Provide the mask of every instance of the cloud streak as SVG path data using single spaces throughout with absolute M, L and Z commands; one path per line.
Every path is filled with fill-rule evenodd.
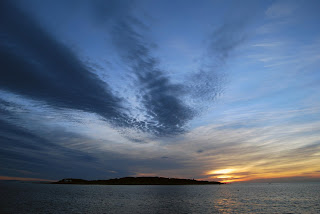
M 143 106 L 146 114 L 147 120 L 143 121 L 137 121 L 137 125 L 143 130 L 151 131 L 153 133 L 159 136 L 166 135 L 173 135 L 181 133 L 184 131 L 184 127 L 189 120 L 193 118 L 194 114 L 192 109 L 185 104 L 182 99 L 184 95 L 184 85 L 173 84 L 165 73 L 157 67 L 157 59 L 151 56 L 150 49 L 143 41 L 143 37 L 127 22 L 129 21 L 123 21 L 117 22 L 113 30 L 114 41 L 125 62 L 127 62 L 135 76 L 135 81 L 138 86 L 139 99 Z
M 95 12 L 95 19 L 102 25 L 107 23 L 107 33 L 111 35 L 115 47 L 124 62 L 129 68 L 134 83 L 137 100 L 141 108 L 135 109 L 127 105 L 127 101 L 114 93 L 110 86 L 91 71 L 89 67 L 76 57 L 74 53 L 45 30 L 28 15 L 11 2 L 5 0 L 2 4 L 0 29 L 2 35 L 1 44 L 1 73 L 0 88 L 5 90 L 37 100 L 41 100 L 50 105 L 58 107 L 76 109 L 99 114 L 113 125 L 122 128 L 132 128 L 158 136 L 166 136 L 184 133 L 187 124 L 196 114 L 196 110 L 185 102 L 186 93 L 191 93 L 188 88 L 181 84 L 173 83 L 163 70 L 158 67 L 159 60 L 152 56 L 150 45 L 144 41 L 144 37 L 140 32 L 143 25 L 138 19 L 131 15 L 130 4 L 121 4 L 109 2 L 96 2 L 91 5 Z M 131 113 L 134 111 L 138 112 L 144 118 L 140 118 Z
M 212 102 L 222 91 L 223 74 L 218 71 L 221 66 L 230 54 L 243 40 L 242 36 L 234 32 L 235 25 L 226 24 L 217 29 L 211 36 L 208 53 L 210 64 L 209 69 L 206 65 L 197 72 L 193 73 L 188 81 L 184 83 L 173 82 L 165 71 L 159 67 L 160 60 L 152 55 L 153 44 L 145 38 L 146 25 L 133 15 L 134 4 L 128 2 L 122 3 L 115 1 L 107 1 L 85 2 L 95 23 L 105 30 L 106 34 L 112 38 L 112 44 L 120 57 L 121 61 L 127 67 L 129 79 L 126 83 L 134 85 L 132 90 L 126 86 L 134 98 L 134 106 L 131 101 L 121 95 L 114 93 L 118 89 L 111 87 L 97 75 L 93 72 L 89 65 L 79 59 L 67 46 L 62 44 L 51 34 L 43 29 L 33 18 L 13 3 L 5 0 L 2 4 L 1 23 L 1 59 L 0 64 L 2 68 L 1 72 L 0 89 L 23 95 L 32 99 L 43 101 L 47 104 L 60 108 L 75 109 L 95 113 L 101 116 L 111 124 L 121 129 L 124 134 L 128 128 L 158 136 L 171 136 L 184 133 L 190 121 L 201 113 L 203 100 Z M 241 31 L 239 26 L 237 32 Z
M 45 31 L 30 17 L 24 13 L 9 1 L 2 1 L 0 28 L 2 37 L 1 42 L 1 51 L 0 55 L 1 75 L 0 85 L 1 89 L 11 91 L 37 100 L 41 100 L 52 106 L 76 109 L 97 113 L 109 120 L 112 124 L 121 125 L 125 124 L 125 117 L 122 111 L 121 99 L 113 95 L 109 87 L 96 76 L 79 60 L 75 56 L 70 50 L 59 42 Z

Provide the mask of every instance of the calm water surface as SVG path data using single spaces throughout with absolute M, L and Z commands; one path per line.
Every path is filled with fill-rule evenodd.
M 220 185 L 188 186 L 99 186 L 38 184 L 30 183 L 4 182 L 0 182 L 0 213 L 54 213 L 154 213 L 320 213 L 320 183 L 303 183 L 244 184 Z

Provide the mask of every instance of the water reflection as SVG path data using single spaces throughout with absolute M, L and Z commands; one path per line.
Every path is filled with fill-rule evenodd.
M 55 214 L 62 213 L 86 213 L 90 214 L 97 213 L 164 213 L 168 214 L 172 213 L 176 214 L 185 213 L 320 213 L 320 206 L 319 202 L 320 194 L 320 183 L 306 184 L 241 184 L 221 185 L 167 186 L 106 186 L 66 185 L 33 184 L 19 183 L 6 183 L 4 184 L 0 182 L 0 188 L 2 193 L 0 196 L 0 213 L 51 213 Z
M 238 200 L 239 196 L 238 191 L 234 191 L 233 189 L 227 188 L 221 187 L 223 188 L 219 188 L 218 193 L 220 197 L 214 197 L 213 199 L 213 203 L 215 210 L 216 210 L 220 213 L 232 213 L 235 209 L 236 211 L 236 207 L 239 207 L 239 202 Z

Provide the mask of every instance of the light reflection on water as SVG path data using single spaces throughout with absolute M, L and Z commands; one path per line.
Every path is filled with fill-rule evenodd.
M 243 184 L 221 185 L 187 186 L 98 186 L 72 185 L 61 185 L 41 184 L 6 182 L 0 182 L 0 213 L 320 213 L 320 183 L 278 184 Z

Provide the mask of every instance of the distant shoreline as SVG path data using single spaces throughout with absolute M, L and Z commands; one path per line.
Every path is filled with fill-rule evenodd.
M 226 184 L 224 183 L 213 181 L 200 181 L 192 179 L 180 179 L 176 178 L 154 177 L 125 177 L 123 178 L 118 178 L 106 180 L 86 180 L 82 179 L 66 178 L 56 182 L 52 182 L 51 184 L 70 184 L 91 185 L 215 185 Z

